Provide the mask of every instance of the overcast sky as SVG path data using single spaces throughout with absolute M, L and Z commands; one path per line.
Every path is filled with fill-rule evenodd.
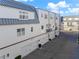
M 18 1 L 23 2 L 23 3 L 31 5 L 37 8 L 40 8 L 49 10 L 53 12 L 59 13 L 64 16 L 67 15 L 79 15 L 79 0 L 15 0 Z

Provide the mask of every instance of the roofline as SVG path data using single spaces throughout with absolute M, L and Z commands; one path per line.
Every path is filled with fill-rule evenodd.
M 59 14 L 54 12 L 53 12 L 46 9 L 39 8 L 35 8 L 37 9 L 50 12 L 55 14 Z
M 64 20 L 64 22 L 79 22 L 79 20 L 70 20 L 72 21 L 68 20 Z
M 33 9 L 34 12 L 35 7 L 31 5 L 26 4 L 18 1 L 12 0 L 2 0 L 10 3 L 14 2 L 12 3 L 19 5 L 20 4 L 28 7 L 32 9 Z M 27 10 L 25 9 L 24 9 L 17 7 L 10 5 L 2 3 L 0 3 L 0 5 L 8 7 L 13 8 L 24 10 Z M 22 7 L 22 6 L 21 5 L 21 7 Z
M 70 15 L 68 16 L 62 16 L 65 17 L 79 17 L 79 15 Z
M 22 5 L 27 5 L 27 6 L 35 8 L 34 6 L 27 4 L 24 3 L 19 1 L 11 0 L 17 3 L 24 4 Z

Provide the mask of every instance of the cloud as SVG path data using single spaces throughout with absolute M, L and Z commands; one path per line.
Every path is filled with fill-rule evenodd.
M 39 7 L 34 7 L 37 8 Z
M 61 8 L 69 8 L 70 6 L 70 4 L 67 4 L 65 1 L 61 1 L 57 3 L 56 4 L 51 2 L 48 3 L 47 8 L 49 10 L 53 12 L 59 13 L 58 12 L 60 11 L 61 15 L 62 14 L 65 12 L 58 10 Z
M 61 1 L 56 5 L 62 8 L 65 8 L 70 6 L 70 4 L 68 4 L 64 1 Z
M 26 2 L 30 1 L 29 2 L 35 1 L 33 0 L 14 0 L 17 1 Z
M 68 10 L 64 12 L 67 14 L 70 12 Z
M 62 11 L 60 11 L 60 14 L 64 14 L 64 12 Z
M 79 8 L 68 8 L 68 10 L 70 13 L 79 14 Z

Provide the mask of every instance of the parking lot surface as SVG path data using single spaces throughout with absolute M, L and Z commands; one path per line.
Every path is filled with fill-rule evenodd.
M 78 41 L 78 34 L 76 33 L 68 32 L 70 33 L 66 32 L 61 32 L 59 36 L 51 41 L 47 42 L 46 44 L 42 46 L 42 48 L 36 50 L 31 53 L 27 56 L 22 59 L 79 59 L 79 45 L 77 39 Z

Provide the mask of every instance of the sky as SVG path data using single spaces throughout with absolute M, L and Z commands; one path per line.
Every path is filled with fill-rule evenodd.
M 39 8 L 48 10 L 52 12 L 58 13 L 62 16 L 75 15 L 79 15 L 79 0 L 15 0 L 21 2 L 22 2 L 22 3 L 31 5 L 35 7 L 35 8 Z

